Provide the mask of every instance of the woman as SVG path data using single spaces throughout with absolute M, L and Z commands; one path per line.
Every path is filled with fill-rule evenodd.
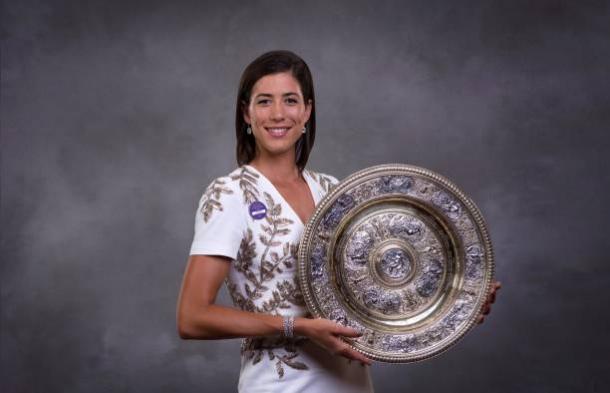
M 368 367 L 370 360 L 346 344 L 340 337 L 357 337 L 359 332 L 326 319 L 310 319 L 296 280 L 296 250 L 304 225 L 312 214 L 316 205 L 337 181 L 333 177 L 304 169 L 315 138 L 315 102 L 312 78 L 307 64 L 292 52 L 275 51 L 261 55 L 246 68 L 241 78 L 236 107 L 237 156 L 240 167 L 227 176 L 216 179 L 207 189 L 200 202 L 196 218 L 195 235 L 179 299 L 177 320 L 180 337 L 190 339 L 218 339 L 243 337 L 239 392 L 294 392 L 298 391 L 371 392 L 372 388 Z M 224 280 L 238 310 L 213 304 L 217 293 Z
M 318 203 L 337 181 L 334 177 L 304 169 L 315 138 L 315 102 L 312 78 L 306 63 L 295 54 L 285 51 L 274 51 L 263 54 L 245 69 L 240 82 L 236 109 L 237 160 L 240 167 L 228 175 L 212 182 L 201 199 L 196 217 L 195 234 L 178 304 L 177 322 L 180 336 L 186 339 L 218 339 L 243 337 L 239 392 L 373 392 L 368 366 L 371 361 L 345 343 L 340 337 L 359 337 L 359 332 L 326 319 L 309 319 L 296 278 L 296 251 L 302 230 Z M 215 305 L 216 295 L 224 280 L 238 309 Z M 496 285 L 488 303 L 493 302 Z M 490 312 L 487 303 L 484 313 Z

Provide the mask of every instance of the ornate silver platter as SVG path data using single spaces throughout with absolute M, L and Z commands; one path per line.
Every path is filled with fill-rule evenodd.
M 464 335 L 475 324 L 490 287 L 494 269 L 492 247 L 482 216 L 475 204 L 449 180 L 429 170 L 409 165 L 390 164 L 367 168 L 348 177 L 322 200 L 306 227 L 300 242 L 298 268 L 299 280 L 308 308 L 314 316 L 331 319 L 364 332 L 360 338 L 348 340 L 354 348 L 373 359 L 388 362 L 412 362 L 432 357 L 447 349 Z

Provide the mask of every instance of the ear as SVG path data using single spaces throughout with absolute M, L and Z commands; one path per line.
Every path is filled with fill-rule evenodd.
M 246 102 L 242 101 L 241 102 L 242 112 L 244 120 L 247 124 L 251 125 L 251 121 L 248 108 L 248 104 Z

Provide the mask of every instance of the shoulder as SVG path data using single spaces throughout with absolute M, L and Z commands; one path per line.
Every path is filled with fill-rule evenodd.
M 231 210 L 236 209 L 243 205 L 248 205 L 258 199 L 258 187 L 259 175 L 246 167 L 239 167 L 227 175 L 213 179 L 206 188 L 201 197 L 199 204 L 199 209 L 206 223 L 216 212 L 226 211 L 227 208 Z
M 308 169 L 303 170 L 323 189 L 326 194 L 333 189 L 335 185 L 339 183 L 339 180 L 335 177 L 331 175 L 315 171 Z
M 227 175 L 215 178 L 206 188 L 204 193 L 204 197 L 212 193 L 218 193 L 230 195 L 238 194 L 245 194 L 247 198 L 252 194 L 258 193 L 258 183 L 260 178 L 259 174 L 244 166 L 237 168 Z

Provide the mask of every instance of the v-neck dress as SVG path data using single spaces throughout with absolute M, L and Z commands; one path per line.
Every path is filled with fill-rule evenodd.
M 225 284 L 236 307 L 246 311 L 276 315 L 302 317 L 309 315 L 296 277 L 297 251 L 304 225 L 299 217 L 269 180 L 254 167 L 246 165 L 238 168 L 226 176 L 215 179 L 207 188 L 200 201 L 195 220 L 195 232 L 190 254 L 224 256 L 231 259 L 231 267 Z M 241 368 L 238 388 L 239 392 L 323 392 L 352 393 L 373 391 L 369 368 L 330 353 L 304 337 L 289 339 L 274 336 L 243 339 L 241 353 Z M 305 169 L 303 173 L 316 206 L 338 181 L 335 177 Z

